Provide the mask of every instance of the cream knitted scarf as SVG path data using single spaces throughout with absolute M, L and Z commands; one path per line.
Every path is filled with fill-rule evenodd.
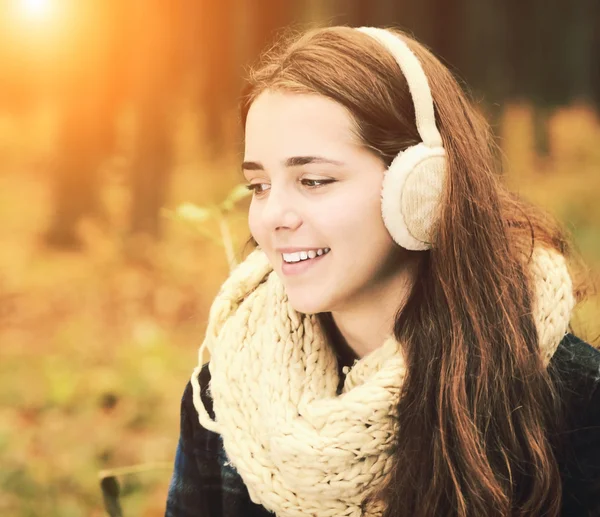
M 392 459 L 389 452 L 397 430 L 395 409 L 405 372 L 400 346 L 392 336 L 382 346 L 356 362 L 346 377 L 341 395 L 336 395 L 339 379 L 336 358 L 315 315 L 298 314 L 289 304 L 283 285 L 270 266 L 263 252 L 256 250 L 231 273 L 212 305 L 205 339 L 200 351 L 200 364 L 192 376 L 194 404 L 199 414 L 200 423 L 207 429 L 221 434 L 225 451 L 247 486 L 251 499 L 281 517 L 381 516 L 380 507 L 363 508 L 362 501 L 390 470 Z M 534 288 L 534 317 L 540 339 L 540 351 L 547 364 L 567 329 L 574 300 L 571 281 L 562 254 L 536 247 L 529 266 Z M 197 376 L 208 349 L 210 353 L 211 392 L 216 421 L 211 420 L 202 403 Z

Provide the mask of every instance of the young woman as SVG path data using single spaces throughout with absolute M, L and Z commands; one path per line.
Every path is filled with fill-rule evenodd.
M 515 198 L 499 182 L 488 128 L 450 73 L 428 50 L 398 30 L 334 27 L 306 32 L 267 54 L 250 78 L 242 109 L 245 132 L 244 174 L 253 193 L 249 214 L 250 231 L 258 246 L 225 282 L 212 307 L 199 363 L 183 396 L 180 441 L 165 515 L 172 517 L 323 516 L 562 516 L 600 515 L 600 353 L 567 331 L 576 297 L 567 265 L 571 250 L 561 230 L 538 211 Z

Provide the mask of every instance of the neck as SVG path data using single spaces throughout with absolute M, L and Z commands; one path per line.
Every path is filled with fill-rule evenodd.
M 392 276 L 387 278 L 378 285 L 373 286 L 368 293 L 360 293 L 354 302 L 346 304 L 344 307 L 331 311 L 331 319 L 335 328 L 333 333 L 334 345 L 339 352 L 352 355 L 360 359 L 382 345 L 387 337 L 393 333 L 396 316 L 405 303 L 412 288 L 416 274 L 418 263 L 418 254 L 413 254 L 409 260 L 404 260 L 402 266 Z

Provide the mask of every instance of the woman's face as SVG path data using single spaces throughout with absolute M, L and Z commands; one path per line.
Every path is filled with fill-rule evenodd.
M 352 118 L 343 106 L 323 96 L 271 91 L 264 91 L 251 105 L 246 122 L 244 172 L 247 180 L 255 189 L 249 212 L 250 230 L 284 284 L 292 307 L 303 314 L 347 310 L 362 300 L 375 298 L 401 267 L 401 248 L 394 243 L 383 224 L 380 195 L 386 165 L 382 160 L 362 145 L 355 133 Z M 317 256 L 304 261 L 286 264 L 284 254 L 310 250 Z M 325 249 L 331 250 L 319 255 Z

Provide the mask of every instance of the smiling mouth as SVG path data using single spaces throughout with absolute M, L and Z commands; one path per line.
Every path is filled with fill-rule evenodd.
M 330 249 L 326 247 L 313 250 L 303 251 L 291 253 L 282 253 L 282 258 L 285 264 L 292 264 L 307 261 L 319 257 L 323 256 L 329 253 Z

